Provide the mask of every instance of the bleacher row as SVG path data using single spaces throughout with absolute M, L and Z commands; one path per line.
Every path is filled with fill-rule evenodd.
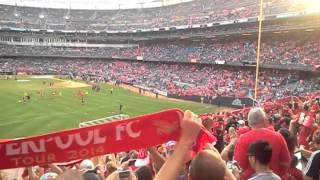
M 50 59 L 33 58 L 29 59 L 21 58 L 2 58 L 0 61 L 0 72 L 24 73 L 31 74 L 43 74 L 70 75 L 81 77 L 86 80 L 88 75 L 102 77 L 108 81 L 116 81 L 133 85 L 142 86 L 180 96 L 196 96 L 215 97 L 219 95 L 237 97 L 248 97 L 252 96 L 251 89 L 254 89 L 254 72 L 252 69 L 232 67 L 210 66 L 206 66 L 194 64 L 144 62 L 130 61 L 92 60 L 74 59 L 74 60 L 50 58 Z M 260 70 L 259 86 L 258 93 L 261 101 L 291 95 L 303 95 L 308 92 L 316 91 L 320 89 L 319 80 L 311 74 L 307 76 L 297 72 L 293 72 L 273 70 Z
M 175 5 L 153 8 L 134 9 L 122 10 L 78 10 L 37 8 L 16 6 L 0 5 L 0 26 L 5 27 L 18 27 L 23 28 L 65 30 L 130 30 L 167 27 L 173 26 L 210 23 L 221 21 L 225 21 L 258 16 L 259 5 L 258 0 L 233 0 L 229 1 L 213 0 L 196 0 L 198 1 L 187 2 Z M 290 12 L 302 12 L 307 10 L 294 0 L 267 0 L 263 2 L 265 15 L 271 15 Z
M 240 63 L 246 61 L 255 61 L 256 57 L 257 41 L 249 39 L 239 39 L 241 40 L 234 39 L 227 41 L 218 41 L 220 40 L 189 42 L 160 42 L 140 43 L 138 47 L 121 48 L 109 47 L 65 47 L 43 46 L 25 46 L 0 44 L 0 55 L 5 56 L 9 55 L 20 56 L 53 56 L 64 57 L 68 56 L 83 57 L 108 58 L 112 58 L 114 57 L 128 59 L 136 59 L 139 57 L 144 60 L 151 61 L 186 62 L 214 63 L 218 61 L 229 62 L 236 62 Z M 276 38 L 266 38 L 262 41 L 261 52 L 261 63 L 266 64 L 278 64 L 287 65 L 285 64 L 300 66 L 304 65 L 319 66 L 320 64 L 320 41 L 319 36 L 310 34 L 303 37 L 290 37 Z

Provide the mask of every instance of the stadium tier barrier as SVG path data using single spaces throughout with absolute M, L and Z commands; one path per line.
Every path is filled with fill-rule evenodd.
M 195 95 L 187 96 L 183 96 L 175 94 L 171 94 L 166 92 L 157 90 L 143 86 L 133 85 L 135 84 L 123 82 L 123 84 L 140 88 L 149 92 L 155 93 L 157 92 L 161 95 L 165 96 L 169 98 L 173 98 L 178 99 L 190 101 L 216 105 L 218 106 L 222 106 L 234 108 L 251 107 L 255 105 L 257 103 L 254 99 L 246 97 L 235 97 L 223 96 L 219 96 L 214 98 L 205 96 L 199 96 Z
M 250 98 L 244 97 L 246 98 L 241 97 L 237 97 L 219 96 L 214 98 L 210 97 L 193 95 L 191 96 L 181 96 L 174 94 L 168 94 L 169 99 L 170 98 L 173 98 L 191 101 L 203 103 L 229 107 L 236 108 L 240 108 L 244 106 L 246 107 L 250 107 L 254 106 L 255 102 L 252 98 Z

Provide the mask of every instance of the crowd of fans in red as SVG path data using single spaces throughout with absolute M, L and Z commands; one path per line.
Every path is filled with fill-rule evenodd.
M 261 108 L 245 108 L 229 112 L 210 113 L 197 116 L 187 110 L 181 123 L 181 137 L 179 142 L 170 142 L 141 150 L 135 150 L 102 156 L 76 162 L 49 164 L 45 166 L 27 167 L 20 172 L 16 179 L 43 180 L 61 179 L 72 180 L 116 180 L 120 179 L 157 180 L 210 180 L 253 179 L 316 180 L 320 178 L 320 93 L 310 93 L 319 90 L 319 80 L 293 72 L 270 70 L 260 70 L 259 95 Z M 17 59 L 0 59 L 0 72 L 40 74 L 57 74 L 75 76 L 86 78 L 93 75 L 109 80 L 143 86 L 179 95 L 218 96 L 246 96 L 251 94 L 245 91 L 254 88 L 254 73 L 251 69 L 219 66 L 207 66 L 196 64 L 184 64 L 97 60 Z M 65 10 L 48 10 L 42 15 L 46 18 L 39 18 L 40 8 L 15 7 L 1 5 L 1 25 L 15 27 L 61 29 L 95 29 L 122 30 L 213 22 L 253 16 L 257 15 L 256 1 L 242 1 L 234 0 L 222 5 L 216 1 L 198 1 L 169 7 L 137 10 L 99 11 L 83 11 L 71 10 L 69 18 L 64 20 Z M 71 48 L 32 46 L 0 46 L 0 55 L 48 55 L 134 58 L 140 56 L 149 61 L 157 61 L 198 62 L 213 63 L 218 60 L 230 62 L 255 61 L 256 42 L 239 40 L 228 43 L 216 43 L 197 42 L 190 44 L 177 43 L 171 44 L 146 44 L 136 48 L 121 49 L 109 48 Z M 319 65 L 320 50 L 319 39 L 266 41 L 262 45 L 262 63 L 277 64 Z M 196 154 L 189 151 L 201 128 L 205 128 L 215 136 L 217 140 Z M 298 9 L 284 0 L 273 0 L 266 2 L 266 14 L 274 14 Z M 8 178 L 5 171 L 0 171 L 0 180 Z
M 264 102 L 260 108 L 245 108 L 227 112 L 204 114 L 197 116 L 189 111 L 185 112 L 181 125 L 181 136 L 179 142 L 170 142 L 153 147 L 147 147 L 143 150 L 134 150 L 107 155 L 85 160 L 73 162 L 52 164 L 45 166 L 29 167 L 20 173 L 19 179 L 42 180 L 62 179 L 75 180 L 103 180 L 117 180 L 121 179 L 134 180 L 163 180 L 186 180 L 190 178 L 194 180 L 269 179 L 293 179 L 300 180 L 304 179 L 319 180 L 320 160 L 320 92 L 316 93 L 309 93 L 304 96 L 291 96 Z M 213 144 L 207 143 L 202 150 L 195 154 L 189 149 L 196 139 L 201 128 L 205 128 L 215 136 L 216 140 Z M 6 171 L 1 171 L 0 178 L 5 179 Z
M 92 75 L 101 77 L 106 80 L 111 81 L 116 81 L 129 84 L 142 86 L 154 89 L 154 91 L 161 91 L 180 96 L 190 96 L 195 95 L 209 97 L 223 96 L 250 97 L 250 90 L 254 88 L 254 71 L 251 69 L 233 67 L 215 66 L 208 66 L 196 64 L 181 64 L 145 62 L 93 60 L 73 60 L 41 59 L 37 60 L 15 59 L 0 59 L 0 72 L 12 72 L 17 73 L 22 72 L 30 74 L 56 74 L 77 76 L 86 79 Z M 303 77 L 298 74 L 300 73 L 274 70 L 260 70 L 259 92 L 260 100 L 266 100 L 272 98 L 282 97 L 288 95 L 302 95 L 307 92 L 319 90 L 319 85 L 318 80 L 314 77 Z
M 40 46 L 22 46 L 0 45 L 0 55 L 31 55 L 54 56 L 60 56 L 97 57 L 110 58 L 114 57 L 123 58 L 130 58 L 134 59 L 140 56 L 145 60 L 150 61 L 162 61 L 215 63 L 218 61 L 231 62 L 255 61 L 256 55 L 256 40 L 249 40 L 216 41 L 177 43 L 162 43 L 140 44 L 139 47 L 127 48 L 82 48 L 62 47 Z M 320 65 L 320 45 L 318 37 L 306 35 L 304 38 L 297 38 L 296 40 L 280 39 L 276 40 L 272 39 L 263 41 L 261 49 L 261 63 L 268 64 L 291 64 L 299 66 L 307 65 L 318 66 Z

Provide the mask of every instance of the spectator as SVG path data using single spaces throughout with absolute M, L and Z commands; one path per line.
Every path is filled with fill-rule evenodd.
M 301 170 L 297 168 L 298 162 L 299 164 L 299 160 L 296 156 L 292 156 L 292 158 L 289 170 L 289 179 L 292 180 L 301 180 L 305 179 L 303 178 L 303 174 Z
M 164 179 L 167 180 L 175 180 L 178 175 L 179 170 L 184 161 L 184 157 L 195 140 L 200 130 L 201 126 L 201 122 L 199 118 L 191 113 L 187 111 L 185 114 L 181 124 L 182 132 L 180 140 L 177 145 L 171 157 L 169 157 L 160 170 L 155 179 L 160 180 Z M 234 179 L 233 175 L 227 170 L 225 165 L 220 155 L 217 150 L 212 147 L 213 150 L 205 150 L 196 155 L 192 161 L 190 167 L 189 176 L 194 180 L 210 180 L 214 179 L 218 180 L 227 179 Z
M 304 170 L 304 179 L 307 180 L 316 180 L 320 179 L 320 130 L 318 130 L 314 132 L 312 139 L 313 144 L 314 148 L 315 151 L 312 154 Z
M 123 180 L 121 179 L 130 180 L 137 180 L 137 179 L 133 172 L 129 170 L 123 170 L 125 171 L 119 170 L 117 171 L 116 171 L 109 175 L 106 179 L 107 180 Z
M 139 168 L 135 171 L 136 176 L 138 180 L 153 180 L 153 177 L 151 169 L 147 166 L 143 166 Z
M 266 141 L 257 141 L 250 145 L 248 152 L 248 156 L 251 167 L 255 170 L 255 174 L 248 180 L 280 180 L 280 177 L 272 172 L 272 171 L 269 167 L 272 155 L 272 146 Z
M 252 129 L 252 130 L 240 136 L 238 139 L 235 149 L 234 159 L 238 162 L 243 171 L 242 179 L 247 179 L 253 175 L 254 171 L 250 166 L 248 156 L 246 155 L 250 144 L 259 140 L 263 140 L 268 141 L 273 148 L 272 151 L 272 156 L 270 166 L 271 170 L 272 170 L 283 179 L 287 179 L 288 177 L 287 171 L 289 167 L 290 161 L 290 154 L 287 147 L 286 143 L 283 137 L 278 133 L 273 131 L 266 128 L 268 123 L 266 115 L 262 108 L 254 108 L 249 111 L 248 117 L 248 121 L 249 125 Z
M 289 151 L 291 155 L 292 156 L 293 156 L 295 148 L 295 144 L 296 144 L 295 140 L 291 134 L 291 133 L 288 129 L 284 128 L 280 128 L 278 131 L 283 137 L 285 140 Z

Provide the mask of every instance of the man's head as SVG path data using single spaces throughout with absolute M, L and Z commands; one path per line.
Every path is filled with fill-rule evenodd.
M 268 124 L 266 115 L 262 108 L 255 108 L 251 109 L 248 115 L 248 122 L 250 127 L 255 128 L 262 127 L 266 127 L 267 123 Z
M 204 150 L 200 152 L 199 152 L 192 161 L 190 165 L 189 174 L 189 178 L 192 180 L 213 180 L 211 179 L 220 180 L 224 180 L 225 178 L 226 165 L 219 154 L 217 150 L 213 151 L 214 150 Z
M 83 174 L 83 176 L 84 180 L 100 180 L 99 176 L 97 176 L 99 175 L 93 172 L 87 172 Z
M 116 171 L 109 175 L 106 179 L 107 180 L 137 180 L 137 178 L 133 172 L 129 170 L 125 170 L 123 171 Z
M 143 166 L 141 167 L 135 171 L 135 173 L 137 177 L 138 180 L 152 180 L 153 178 L 152 172 L 150 168 L 147 166 Z
M 272 155 L 272 146 L 266 141 L 262 141 L 256 141 L 255 143 L 251 144 L 248 150 L 249 161 L 252 168 L 254 169 L 258 166 L 268 166 L 269 162 L 270 163 Z
M 310 144 L 311 146 L 310 148 L 315 151 L 320 149 L 320 129 L 318 129 L 315 131 L 314 132 L 312 136 L 312 140 Z

